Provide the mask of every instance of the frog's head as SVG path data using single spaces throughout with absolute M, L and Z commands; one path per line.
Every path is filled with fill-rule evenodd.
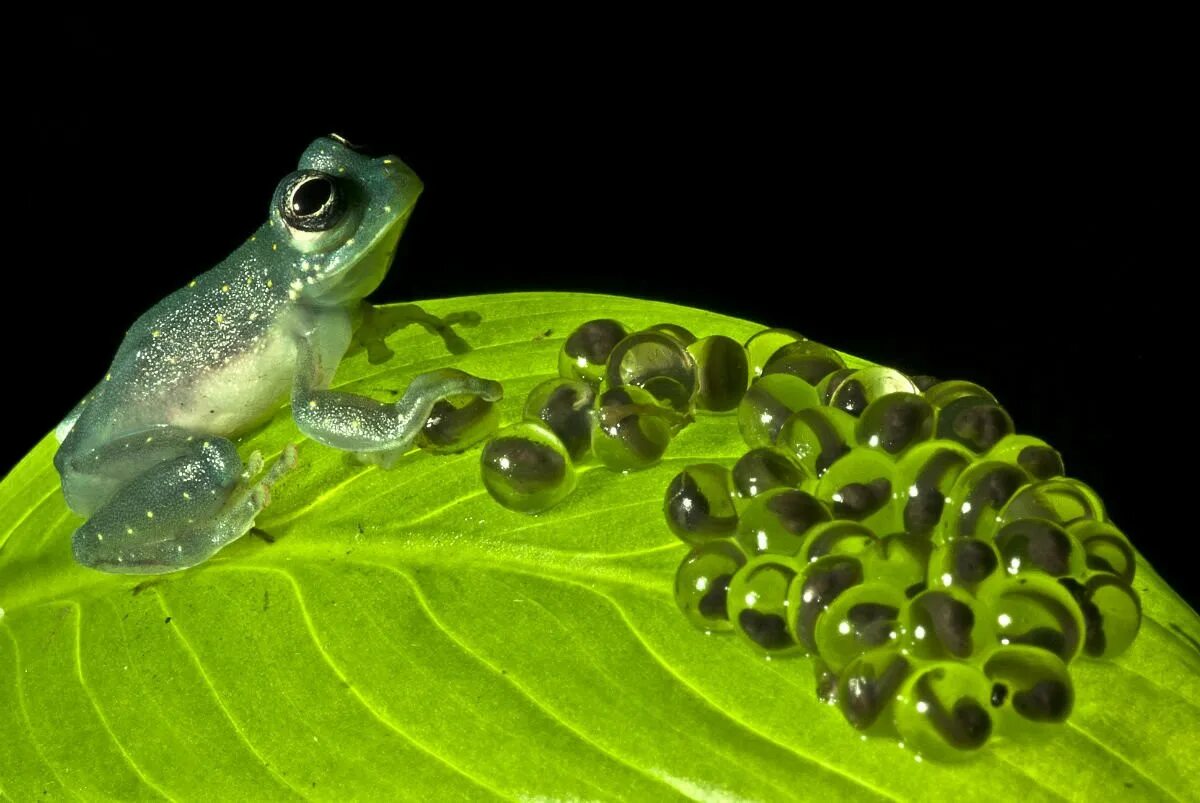
M 360 299 L 375 289 L 387 273 L 398 241 L 422 187 L 420 179 L 396 157 L 370 158 L 351 149 L 338 138 L 319 138 L 302 154 L 297 171 L 285 177 L 278 185 L 272 203 L 270 223 L 274 230 L 283 234 L 281 246 L 289 246 L 295 257 L 297 292 L 331 303 Z

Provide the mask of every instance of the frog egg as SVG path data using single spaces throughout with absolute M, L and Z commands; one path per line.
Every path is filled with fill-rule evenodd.
M 887 534 L 868 546 L 859 556 L 868 577 L 873 580 L 886 582 L 904 591 L 909 597 L 924 590 L 932 548 L 929 537 L 903 532 Z
M 808 477 L 803 468 L 780 450 L 769 447 L 759 447 L 746 452 L 734 465 L 732 474 L 735 491 L 740 498 L 752 498 L 758 494 L 774 488 L 799 488 L 808 482 Z
M 985 455 L 986 459 L 997 460 L 1019 466 L 1025 470 L 1037 481 L 1065 475 L 1061 455 L 1042 440 L 1029 435 L 1011 434 L 999 440 Z
M 831 507 L 834 518 L 858 521 L 880 534 L 895 531 L 898 517 L 896 508 L 892 503 L 896 477 L 896 465 L 879 451 L 861 447 L 853 449 L 830 466 L 817 483 L 815 496 Z
M 896 491 L 897 503 L 902 506 L 900 516 L 903 529 L 912 533 L 927 535 L 935 531 L 942 519 L 951 490 L 958 477 L 973 460 L 973 456 L 966 448 L 955 442 L 944 440 L 933 440 L 918 444 L 908 451 L 899 461 L 897 470 L 898 480 Z
M 789 488 L 777 488 L 757 494 L 743 510 L 737 525 L 736 539 L 746 553 L 751 555 L 767 553 L 793 556 L 797 554 L 803 545 L 806 533 L 815 525 L 830 520 L 830 513 L 815 497 L 803 491 Z
M 997 648 L 984 663 L 982 670 L 992 684 L 990 702 L 1000 731 L 1012 733 L 1036 731 L 1040 726 L 1065 722 L 1070 714 L 1074 704 L 1074 690 L 1067 666 L 1057 656 L 1035 647 L 1012 645 Z
M 1082 545 L 1057 523 L 1043 519 L 1025 518 L 1011 521 L 1000 527 L 993 539 L 1001 558 L 1002 566 L 1009 575 L 1031 571 L 1040 571 L 1055 577 L 1082 576 L 1085 570 L 1086 556 Z
M 749 383 L 749 371 L 747 353 L 741 344 L 727 336 L 715 335 L 695 341 L 686 347 L 696 362 L 699 387 L 695 400 L 698 409 L 716 412 L 726 412 L 735 410 L 746 391 Z
M 483 440 L 497 430 L 499 425 L 499 412 L 495 403 L 473 395 L 462 395 L 440 400 L 435 403 L 417 439 L 417 445 L 424 450 L 441 454 L 462 452 Z
M 610 390 L 633 385 L 643 389 L 677 411 L 689 411 L 698 387 L 697 370 L 694 358 L 675 337 L 659 332 L 642 331 L 628 336 L 615 345 L 609 355 L 605 376 L 605 385 Z
M 1103 521 L 1105 517 L 1104 504 L 1093 489 L 1075 479 L 1060 477 L 1033 483 L 1024 487 L 1011 498 L 997 516 L 997 525 L 1022 518 L 1039 517 L 1066 524 L 1081 520 Z
M 713 541 L 694 548 L 684 559 L 677 570 L 675 584 L 675 600 L 681 611 L 693 625 L 706 632 L 731 632 L 735 627 L 729 620 L 727 612 L 727 596 L 730 584 L 735 574 L 746 564 L 746 557 L 736 545 L 728 541 Z
M 818 619 L 814 633 L 814 639 L 819 655 L 833 672 L 840 672 L 848 664 L 869 650 L 889 644 L 897 637 L 897 618 L 906 601 L 902 591 L 889 584 L 877 582 L 868 582 L 848 588 L 835 599 Z
M 944 761 L 964 760 L 979 754 L 992 735 L 993 725 L 990 701 L 992 684 L 980 669 L 968 664 L 949 662 L 938 662 L 920 668 L 907 679 L 898 692 L 893 715 L 895 725 L 906 746 L 920 755 Z
M 938 409 L 937 437 L 958 441 L 979 454 L 987 451 L 1005 437 L 1015 432 L 1015 427 L 1011 418 L 1005 410 L 993 401 L 978 397 L 965 397 Z
M 567 338 L 559 354 L 559 374 L 564 378 L 598 384 L 603 379 L 609 355 L 616 344 L 628 336 L 628 330 L 623 324 L 611 319 L 595 319 L 580 325 Z
M 994 629 L 985 612 L 973 596 L 963 589 L 952 586 L 922 592 L 911 599 L 899 614 L 899 644 L 906 653 L 923 660 L 970 660 L 990 651 L 994 643 Z
M 943 409 L 954 402 L 966 398 L 981 398 L 995 403 L 996 398 L 984 388 L 974 383 L 961 380 L 940 381 L 926 388 L 922 392 L 928 402 L 937 409 Z
M 856 428 L 856 437 L 859 445 L 880 449 L 895 458 L 917 443 L 931 438 L 934 430 L 934 410 L 919 394 L 900 392 L 881 396 L 870 403 L 859 417 Z
M 558 436 L 573 460 L 578 461 L 587 455 L 591 448 L 593 424 L 593 408 L 596 394 L 593 386 L 583 381 L 556 378 L 540 383 L 529 393 L 524 409 L 524 418 L 542 422 Z
M 818 524 L 812 527 L 807 536 L 799 556 L 805 562 L 811 562 L 828 555 L 842 555 L 859 556 L 880 539 L 873 531 L 859 523 L 845 520 L 835 520 Z
M 834 462 L 849 452 L 854 441 L 855 418 L 842 411 L 826 407 L 814 407 L 798 411 L 788 418 L 779 432 L 776 442 L 781 449 L 795 457 L 809 474 L 815 477 L 823 475 Z
M 485 487 L 495 500 L 509 509 L 530 513 L 538 512 L 549 508 L 570 494 L 576 483 L 575 470 L 565 448 L 551 430 L 539 423 L 526 421 L 505 428 L 496 434 L 483 448 L 481 459 L 482 476 Z
M 797 332 L 788 329 L 778 328 L 769 328 L 754 334 L 744 344 L 748 357 L 750 368 L 751 376 L 756 378 L 762 375 L 764 367 L 771 357 L 783 346 L 794 342 L 806 340 L 803 336 Z
M 636 386 L 627 386 L 604 391 L 598 399 L 592 438 L 593 451 L 605 466 L 616 471 L 638 470 L 656 464 L 665 452 L 670 442 L 673 422 L 678 421 L 678 414 L 660 405 L 657 400 L 646 391 Z
M 799 573 L 799 567 L 791 558 L 777 555 L 762 555 L 751 559 L 732 577 L 727 594 L 727 614 L 737 633 L 767 655 L 792 655 L 801 653 L 802 649 L 795 641 L 788 627 L 788 590 Z
M 997 527 L 999 513 L 1016 493 L 1031 480 L 1029 476 L 1022 468 L 997 461 L 984 460 L 972 464 L 960 473 L 946 498 L 946 507 L 934 537 L 940 543 L 953 538 L 971 536 L 988 539 Z
M 938 378 L 928 375 L 911 375 L 910 378 L 917 387 L 920 392 L 924 394 L 927 390 L 940 382 Z
M 927 579 L 929 586 L 934 589 L 953 587 L 975 594 L 985 583 L 1004 576 L 1000 555 L 993 543 L 975 538 L 954 538 L 933 550 L 929 564 Z
M 733 535 L 737 528 L 738 518 L 733 502 L 732 474 L 728 468 L 710 463 L 688 466 L 673 479 L 667 489 L 664 504 L 664 512 L 668 526 L 675 535 L 685 542 L 696 545 Z
M 809 340 L 800 340 L 783 346 L 772 355 L 762 369 L 762 374 L 783 373 L 799 377 L 815 387 L 827 376 L 837 370 L 846 366 L 840 354 L 826 346 Z
M 880 366 L 874 366 L 853 371 L 834 386 L 827 386 L 828 398 L 827 405 L 842 410 L 855 416 L 862 414 L 866 407 L 880 397 L 895 393 L 919 394 L 917 387 L 907 376 L 896 370 Z
M 1118 578 L 1108 574 L 1095 574 L 1083 585 L 1071 579 L 1060 580 L 1060 584 L 1070 592 L 1079 605 L 1083 615 L 1086 631 L 1083 650 L 1090 658 L 1111 658 L 1123 652 L 1131 645 L 1139 630 L 1142 616 L 1140 601 L 1130 586 Z
M 788 592 L 788 605 L 792 632 L 798 642 L 811 653 L 816 653 L 815 630 L 819 618 L 840 594 L 863 581 L 864 575 L 863 567 L 858 559 L 845 555 L 830 555 L 807 564 Z
M 1085 560 L 1087 568 L 1092 571 L 1112 574 L 1128 584 L 1132 583 L 1134 577 L 1136 564 L 1132 546 L 1125 535 L 1111 523 L 1087 519 L 1083 519 L 1067 525 L 1067 531 L 1082 544 L 1086 556 Z
M 671 323 L 659 323 L 642 330 L 643 331 L 664 334 L 670 336 L 686 348 L 697 342 L 697 338 L 691 331 L 680 325 Z
M 885 734 L 895 732 L 891 713 L 900 689 L 913 670 L 913 662 L 894 647 L 884 647 L 873 650 L 850 662 L 839 675 L 837 698 L 839 707 L 847 721 L 858 730 L 869 733 Z
M 1005 578 L 982 587 L 978 599 L 993 618 L 997 639 L 1000 645 L 1022 645 L 1040 648 L 1055 654 L 1065 663 L 1069 663 L 1081 650 L 1085 633 L 1085 624 L 1080 606 L 1069 591 L 1051 578 L 1036 574 Z
M 824 377 L 817 385 L 818 398 L 821 404 L 825 406 L 829 406 L 833 395 L 843 381 L 860 369 L 844 367 L 838 369 Z
M 773 374 L 760 377 L 751 384 L 737 408 L 739 428 L 744 441 L 751 448 L 773 445 L 783 425 L 794 412 L 817 406 L 816 390 L 804 380 L 785 374 Z

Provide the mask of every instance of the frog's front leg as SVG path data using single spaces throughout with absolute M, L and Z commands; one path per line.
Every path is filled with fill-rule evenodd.
M 295 449 L 289 444 L 265 478 L 255 478 L 263 463 L 256 452 L 244 468 L 233 443 L 217 436 L 195 435 L 171 426 L 132 434 L 72 458 L 63 466 L 64 488 L 70 500 L 74 488 L 93 490 L 88 480 L 111 474 L 124 481 L 96 509 L 71 538 L 75 560 L 86 566 L 113 573 L 154 574 L 175 571 L 197 565 L 246 533 L 253 525 L 256 516 L 269 501 L 269 486 L 295 464 Z M 70 501 L 77 510 L 86 509 L 91 501 L 84 492 Z M 140 471 L 131 470 L 140 458 L 145 458 Z
M 292 412 L 299 429 L 314 440 L 334 448 L 361 453 L 390 452 L 407 449 L 422 429 L 436 401 L 450 396 L 475 395 L 492 402 L 500 399 L 503 391 L 500 383 L 448 368 L 418 375 L 411 382 L 401 397 L 394 403 L 384 403 L 363 396 L 326 389 L 329 373 L 322 364 L 320 348 L 307 339 L 301 339 L 295 385 L 292 394 Z

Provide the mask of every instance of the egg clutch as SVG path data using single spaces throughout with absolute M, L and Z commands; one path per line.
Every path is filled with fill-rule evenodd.
M 575 464 L 592 458 L 622 473 L 655 465 L 696 411 L 735 414 L 747 451 L 731 466 L 708 463 L 687 466 L 665 488 L 664 525 L 690 548 L 675 576 L 674 597 L 684 617 L 703 632 L 740 639 L 748 648 L 772 659 L 811 657 L 818 697 L 838 707 L 849 724 L 865 734 L 898 739 L 919 756 L 940 760 L 968 759 L 997 738 L 1021 738 L 1067 721 L 1075 701 L 1071 662 L 1114 657 L 1132 644 L 1141 623 L 1140 601 L 1132 587 L 1136 559 L 1128 538 L 1107 518 L 1102 501 L 1089 486 L 1065 476 L 1060 453 L 1036 437 L 1017 433 L 1009 415 L 990 393 L 974 383 L 907 375 L 887 367 L 848 368 L 838 352 L 786 329 L 766 329 L 743 344 L 721 335 L 700 338 L 672 323 L 633 332 L 612 319 L 582 323 L 566 340 L 559 354 L 558 376 L 535 387 L 526 400 L 523 421 L 498 430 L 494 404 L 473 396 L 439 402 L 419 442 L 436 451 L 457 451 L 486 438 L 481 458 L 482 481 L 497 503 L 530 514 L 551 508 L 576 488 Z

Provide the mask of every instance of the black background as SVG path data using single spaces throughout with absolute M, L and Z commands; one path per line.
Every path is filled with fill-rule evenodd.
M 1042 436 L 1063 452 L 1069 473 L 1098 488 L 1116 521 L 1164 576 L 1195 605 L 1197 585 L 1178 551 L 1192 537 L 1186 487 L 1166 465 L 1193 407 L 1173 377 L 1190 329 L 1177 272 L 1190 269 L 1169 244 L 1182 236 L 1169 99 L 1153 97 L 1138 76 L 1073 68 L 1019 78 L 1006 71 L 911 73 L 888 68 L 849 80 L 830 68 L 815 79 L 779 64 L 664 64 L 659 70 L 619 72 L 611 61 L 577 73 L 558 61 L 493 58 L 466 69 L 457 54 L 430 55 L 401 79 L 317 88 L 270 71 L 220 84 L 205 74 L 155 76 L 153 63 L 118 58 L 78 25 L 65 33 L 82 69 L 13 98 L 8 199 L 19 203 L 7 231 L 25 253 L 7 266 L 11 283 L 3 329 L 9 365 L 3 465 L 13 465 L 102 374 L 126 327 L 151 303 L 227 255 L 262 221 L 275 184 L 313 137 L 335 131 L 370 150 L 393 152 L 410 164 L 427 185 L 379 300 L 405 300 L 526 289 L 594 291 L 674 301 L 798 330 L 836 348 L 910 371 L 977 381 L 995 392 L 1023 431 Z

